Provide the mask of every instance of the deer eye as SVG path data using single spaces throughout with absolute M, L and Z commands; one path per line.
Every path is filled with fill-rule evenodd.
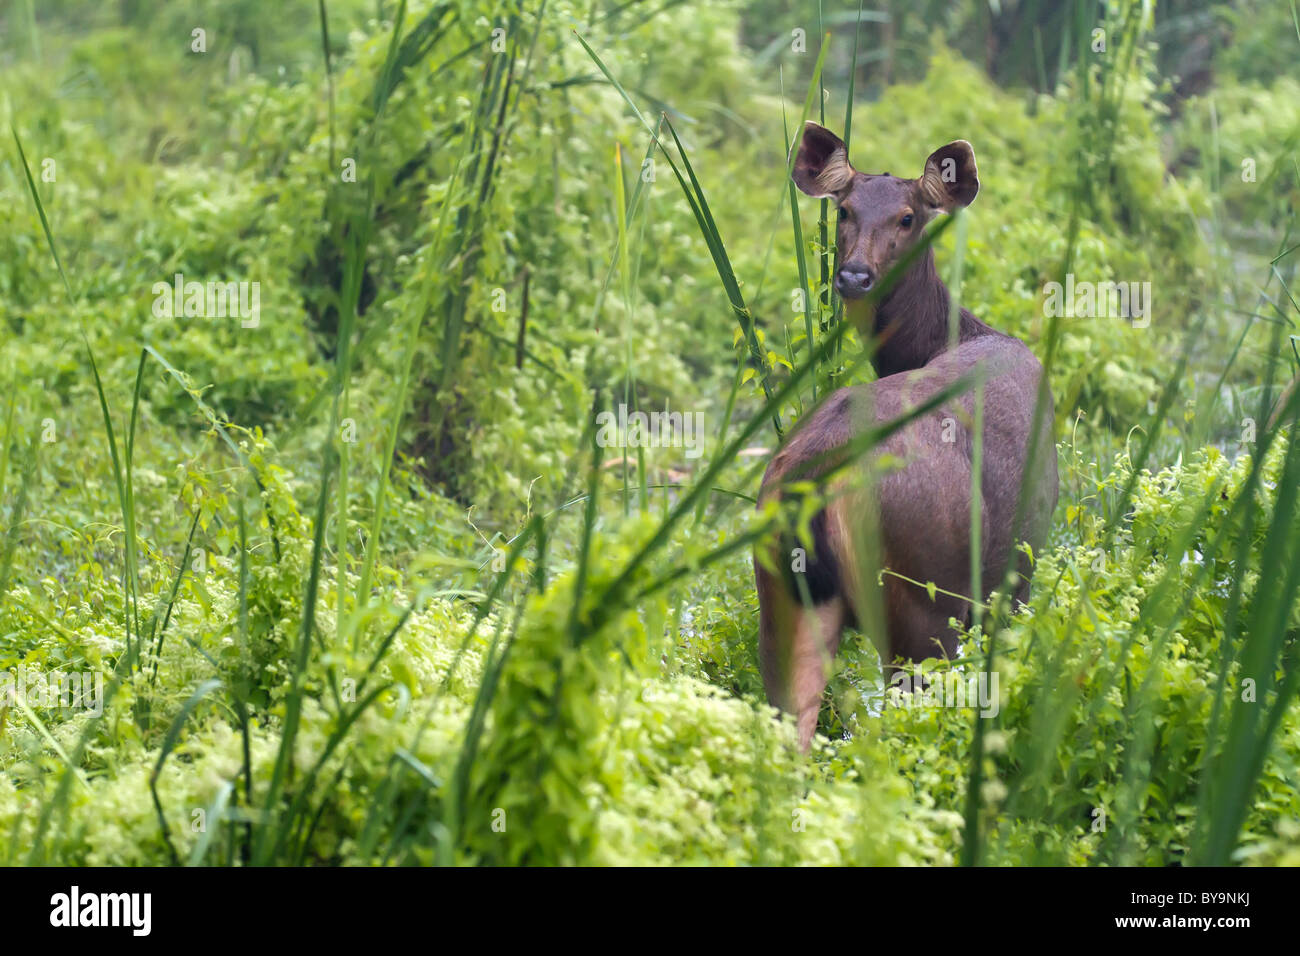
M 842 221 L 846 218 L 847 214 L 847 210 L 842 206 L 837 206 L 837 217 L 838 221 Z
M 913 217 L 910 213 L 902 217 L 900 224 L 903 228 L 908 228 L 912 225 L 913 221 Z

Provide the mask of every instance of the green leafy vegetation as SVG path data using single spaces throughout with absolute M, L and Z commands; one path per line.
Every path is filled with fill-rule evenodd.
M 1291 5 L 1254 3 L 958 4 L 629 3 L 324 0 L 311 4 L 15 2 L 0 11 L 0 610 L 0 677 L 29 687 L 0 701 L 0 862 L 12 864 L 1300 864 L 1300 451 L 1288 440 L 1298 411 L 1295 207 L 1300 203 L 1300 108 L 1292 66 L 1300 43 Z M 989 708 L 935 707 L 886 687 L 870 635 L 851 633 L 839 653 L 812 755 L 767 705 L 757 667 L 752 545 L 795 516 L 754 508 L 759 476 L 784 434 L 836 386 L 871 380 L 867 349 L 829 288 L 835 214 L 788 186 L 789 148 L 806 116 L 845 133 L 859 169 L 915 176 L 932 148 L 960 137 L 975 145 L 983 188 L 972 209 L 931 229 L 940 267 L 964 305 L 1039 354 L 1055 397 L 1061 501 L 1025 607 L 995 598 L 940 675 L 997 677 Z M 699 447 L 607 448 L 598 416 L 624 407 L 699 415 Z M 1066 278 L 1151 283 L 1148 315 L 1049 315 L 1044 289 Z M 42 699 L 33 687 L 75 673 L 99 688 L 77 706 Z

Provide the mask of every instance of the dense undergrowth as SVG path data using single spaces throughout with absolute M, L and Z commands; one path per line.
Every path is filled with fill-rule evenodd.
M 12 863 L 959 863 L 1300 863 L 1300 711 L 1296 708 L 1300 455 L 1286 440 L 1295 409 L 1277 401 L 1291 374 L 1299 125 L 1294 78 L 1253 72 L 1262 31 L 1237 5 L 1218 12 L 1229 37 L 1212 90 L 1177 98 L 1142 4 L 1107 6 L 1108 54 L 1091 51 L 1092 6 L 1066 5 L 1076 27 L 1050 89 L 998 83 L 958 52 L 966 20 L 896 53 L 903 77 L 853 101 L 852 156 L 859 168 L 915 176 L 931 148 L 958 137 L 974 143 L 983 185 L 977 205 L 937 239 L 938 259 L 967 308 L 1027 341 L 1050 367 L 1062 500 L 1025 609 L 993 608 L 949 670 L 972 673 L 993 654 L 999 706 L 980 734 L 971 709 L 891 705 L 870 640 L 855 634 L 841 650 L 812 758 L 766 705 L 756 666 L 756 606 L 748 547 L 770 517 L 752 509 L 758 473 L 778 434 L 832 385 L 870 378 L 859 341 L 821 290 L 818 209 L 808 202 L 795 240 L 783 167 L 821 38 L 809 21 L 806 60 L 740 46 L 741 5 L 382 3 L 323 3 L 329 28 L 246 4 L 135 4 L 118 14 L 73 1 L 4 16 L 0 201 L 0 667 L 11 673 L 89 672 L 103 677 L 103 711 L 0 702 L 0 860 Z M 701 413 L 704 450 L 599 448 L 592 411 L 620 403 Z M 1150 319 L 1047 317 L 1043 286 L 1063 275 L 1152 283 Z M 259 315 L 168 315 L 154 287 L 195 280 L 258 283 Z M 824 74 L 826 125 L 842 128 L 847 78 Z M 1281 6 L 1266 13 L 1274 43 L 1300 42 Z M 841 72 L 851 63 L 852 27 L 830 35 Z

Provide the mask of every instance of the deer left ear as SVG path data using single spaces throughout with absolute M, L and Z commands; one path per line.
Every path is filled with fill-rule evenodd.
M 807 122 L 799 145 L 792 171 L 792 178 L 798 188 L 805 193 L 816 198 L 827 198 L 835 196 L 844 190 L 852 182 L 854 171 L 848 160 L 846 146 L 840 138 L 825 128 L 813 122 Z
M 956 208 L 968 206 L 975 198 L 979 190 L 979 180 L 973 149 L 967 141 L 957 140 L 935 150 L 926 161 L 924 172 L 919 182 L 923 200 L 935 210 L 950 213 Z

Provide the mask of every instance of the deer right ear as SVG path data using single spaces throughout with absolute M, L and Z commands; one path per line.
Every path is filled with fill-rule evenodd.
M 799 145 L 792 172 L 792 180 L 801 191 L 815 198 L 825 198 L 832 197 L 844 190 L 851 182 L 855 171 L 848 161 L 847 148 L 841 139 L 823 127 L 813 122 L 807 122 Z
M 957 140 L 934 151 L 927 160 L 923 174 L 919 181 L 923 198 L 932 208 L 950 214 L 955 208 L 968 206 L 975 198 L 978 193 L 980 186 L 974 154 L 970 143 L 964 140 Z

